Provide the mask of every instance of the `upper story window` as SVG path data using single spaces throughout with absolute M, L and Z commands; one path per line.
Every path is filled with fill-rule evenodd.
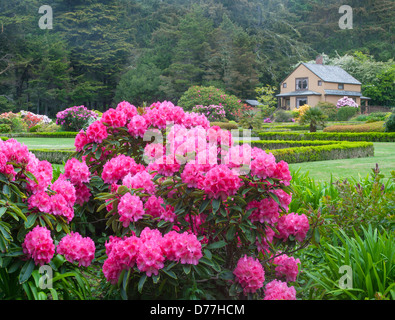
M 283 88 L 287 88 L 287 83 L 284 82 L 283 84 Z
M 296 90 L 307 90 L 308 88 L 308 78 L 297 78 L 296 81 L 296 87 L 295 85 Z
M 318 80 L 318 86 L 322 86 L 322 80 Z
M 338 89 L 340 90 L 344 90 L 344 84 L 338 84 Z

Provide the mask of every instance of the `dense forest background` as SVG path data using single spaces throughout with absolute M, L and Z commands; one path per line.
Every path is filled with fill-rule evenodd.
M 345 3 L 337 0 L 203 0 L 197 1 L 185 0 L 0 0 L 0 110 L 29 110 L 54 117 L 58 111 L 74 105 L 84 105 L 90 108 L 102 111 L 125 99 L 137 105 L 166 99 L 176 102 L 191 85 L 212 85 L 242 99 L 255 99 L 255 87 L 266 85 L 278 85 L 296 63 L 315 59 L 316 55 L 324 53 L 333 59 L 347 55 L 379 63 L 393 61 L 395 36 L 395 0 L 349 0 L 346 4 L 353 8 L 353 29 L 342 30 L 338 24 L 340 18 L 339 7 Z M 43 5 L 50 5 L 53 11 L 53 29 L 39 29 L 38 21 L 43 15 L 37 11 Z M 393 83 L 392 77 L 387 75 L 387 83 Z

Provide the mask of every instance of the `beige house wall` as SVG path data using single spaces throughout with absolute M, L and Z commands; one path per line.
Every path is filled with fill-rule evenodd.
M 312 91 L 318 92 L 322 94 L 324 94 L 324 82 L 322 86 L 318 86 L 318 80 L 320 80 L 320 78 L 313 73 L 307 68 L 303 65 L 301 65 L 295 69 L 281 84 L 281 93 L 287 93 L 292 92 L 296 90 L 296 79 L 299 78 L 308 78 L 308 89 Z M 287 88 L 283 88 L 283 83 L 287 83 Z

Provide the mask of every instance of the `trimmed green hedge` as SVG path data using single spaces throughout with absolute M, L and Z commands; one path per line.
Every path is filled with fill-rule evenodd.
M 24 137 L 39 137 L 58 138 L 75 138 L 78 133 L 79 132 L 28 132 L 24 133 L 13 133 L 3 134 L 1 135 L 9 138 Z
M 292 140 L 296 141 L 305 140 L 323 140 L 346 141 L 355 141 L 378 142 L 395 142 L 395 133 L 370 132 L 362 133 L 344 133 L 346 132 L 338 133 L 321 132 L 309 133 L 285 132 L 259 132 L 259 137 L 264 140 Z
M 260 148 L 268 152 L 270 152 L 275 156 L 277 161 L 281 161 L 282 160 L 288 163 L 294 163 L 331 160 L 355 158 L 368 157 L 374 156 L 374 147 L 372 142 L 324 141 L 299 141 L 262 140 L 258 141 L 252 141 L 250 146 Z M 243 143 L 241 140 L 239 143 Z
M 66 162 L 75 151 L 69 150 L 62 150 L 42 149 L 32 149 L 28 151 L 30 151 L 40 160 L 46 160 L 52 164 L 63 164 L 63 162 Z

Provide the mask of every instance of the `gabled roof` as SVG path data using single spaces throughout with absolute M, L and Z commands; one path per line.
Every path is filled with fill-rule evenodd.
M 316 91 L 306 90 L 298 90 L 300 91 L 295 91 L 287 93 L 284 93 L 276 95 L 278 97 L 282 97 L 299 96 L 305 96 L 316 95 L 321 96 L 321 93 L 315 92 Z
M 301 63 L 308 69 L 315 74 L 325 82 L 331 82 L 349 84 L 353 84 L 362 85 L 359 81 L 353 77 L 343 69 L 337 66 L 332 66 L 319 64 L 307 63 Z
M 362 96 L 361 92 L 352 91 L 336 90 L 325 90 L 325 94 L 328 95 L 345 96 Z
M 262 105 L 261 103 L 256 100 L 246 100 L 244 101 L 252 106 L 255 106 Z

